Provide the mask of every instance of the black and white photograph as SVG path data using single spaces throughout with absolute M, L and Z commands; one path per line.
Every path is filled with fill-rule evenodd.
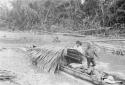
M 125 85 L 125 0 L 0 0 L 0 85 Z

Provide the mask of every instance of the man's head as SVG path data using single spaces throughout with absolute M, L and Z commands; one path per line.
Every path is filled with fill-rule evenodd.
M 76 41 L 76 45 L 78 46 L 81 46 L 82 44 L 82 42 L 80 41 Z
M 92 48 L 92 42 L 87 42 L 87 46 L 88 50 L 90 48 Z

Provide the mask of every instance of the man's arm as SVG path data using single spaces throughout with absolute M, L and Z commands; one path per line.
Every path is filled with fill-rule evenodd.
M 87 56 L 87 51 L 85 49 L 85 53 L 84 55 L 87 59 L 88 54 Z
M 94 54 L 98 59 L 99 57 L 95 51 L 94 50 Z

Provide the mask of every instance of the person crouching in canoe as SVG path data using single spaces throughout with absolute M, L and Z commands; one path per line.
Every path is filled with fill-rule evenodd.
M 87 60 L 87 65 L 89 69 L 91 65 L 92 63 L 92 67 L 96 66 L 95 59 L 95 57 L 98 57 L 99 58 L 91 43 L 89 41 L 87 44 L 87 49 L 85 51 L 85 56 Z

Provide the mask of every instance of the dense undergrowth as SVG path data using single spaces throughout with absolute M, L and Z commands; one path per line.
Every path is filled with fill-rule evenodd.
M 125 7 L 125 1 L 123 0 L 82 0 L 83 1 L 81 4 L 81 0 L 25 0 L 15 0 L 11 2 L 12 4 L 12 8 L 13 9 L 9 10 L 4 7 L 1 12 L 2 12 L 0 17 L 1 22 L 4 22 L 5 25 L 9 27 L 8 28 L 14 31 L 15 30 L 20 30 L 22 31 L 27 30 L 32 31 L 39 30 L 53 32 L 74 32 L 74 31 L 81 34 L 100 34 L 100 33 L 105 35 L 114 34 L 120 34 L 125 32 Z M 83 30 L 85 31 L 80 31 Z

